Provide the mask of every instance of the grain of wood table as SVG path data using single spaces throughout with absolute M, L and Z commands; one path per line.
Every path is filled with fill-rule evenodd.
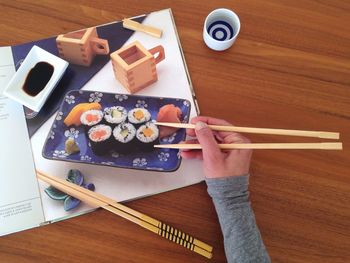
M 273 262 L 350 262 L 350 121 L 350 1 L 303 0 L 297 1 L 257 0 L 233 1 L 128 1 L 124 0 L 112 1 L 53 0 L 35 1 L 12 1 L 0 0 L 0 46 L 13 45 L 67 32 L 165 8 L 172 8 L 192 80 L 202 113 L 226 119 L 240 126 L 314 130 L 339 131 L 344 145 L 344 151 L 329 151 L 273 150 L 255 151 L 250 182 L 251 199 L 259 228 Z M 207 260 L 105 211 L 99 210 L 92 213 L 49 225 L 0 238 L 0 262 L 207 262 Z M 214 208 L 206 192 L 205 183 L 127 203 L 130 207 L 155 217 L 189 233 L 214 246 L 214 256 L 211 262 L 225 262 L 222 237 Z M 219 7 L 229 7 L 239 14 L 242 26 L 239 38 L 232 48 L 225 52 L 215 52 L 208 49 L 202 40 L 202 26 L 206 15 L 212 10 Z M 256 135 L 248 137 L 255 142 L 297 142 L 295 138 Z M 319 141 L 314 139 L 297 141 Z

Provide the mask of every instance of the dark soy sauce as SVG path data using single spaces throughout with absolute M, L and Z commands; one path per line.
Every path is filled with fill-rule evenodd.
M 31 96 L 35 96 L 41 92 L 52 77 L 54 71 L 54 67 L 50 64 L 46 62 L 38 62 L 29 72 L 26 78 L 25 82 L 23 86 L 23 90 L 29 95 Z

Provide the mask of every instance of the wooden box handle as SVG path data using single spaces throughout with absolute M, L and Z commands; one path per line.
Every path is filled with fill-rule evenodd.
M 155 63 L 157 64 L 163 60 L 165 59 L 165 54 L 163 46 L 159 45 L 153 48 L 148 50 L 152 55 L 156 55 L 154 54 L 158 53 L 160 54 L 156 57 L 155 58 Z
M 91 43 L 93 51 L 97 54 L 101 55 L 105 55 L 109 53 L 109 46 L 108 41 L 103 39 L 97 38 L 93 38 L 92 40 L 91 38 Z

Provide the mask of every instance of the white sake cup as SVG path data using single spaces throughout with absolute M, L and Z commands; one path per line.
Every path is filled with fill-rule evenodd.
M 222 51 L 227 49 L 232 46 L 236 39 L 239 33 L 240 29 L 240 21 L 238 16 L 232 11 L 224 8 L 220 8 L 212 11 L 206 18 L 204 23 L 203 34 L 204 41 L 208 47 L 214 50 L 218 51 Z

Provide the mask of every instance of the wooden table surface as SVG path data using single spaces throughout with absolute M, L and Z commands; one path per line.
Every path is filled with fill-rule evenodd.
M 350 262 L 350 134 L 350 2 L 341 0 L 329 1 L 324 0 L 314 1 L 309 0 L 291 1 L 274 0 L 216 1 L 126 1 L 86 1 L 78 0 L 12 1 L 0 0 L 0 46 L 13 45 L 161 9 L 172 8 L 192 80 L 202 113 L 226 119 L 240 126 L 336 131 L 341 132 L 341 139 L 344 144 L 344 151 L 309 151 L 293 150 L 287 151 L 261 150 L 254 153 L 250 183 L 251 199 L 260 231 L 273 262 Z M 46 226 L 6 236 L 0 238 L 0 262 L 210 262 L 203 258 L 107 212 L 100 210 L 92 213 Z M 205 183 L 127 203 L 130 207 L 155 217 L 189 233 L 214 246 L 214 256 L 211 262 L 225 262 L 222 238 L 215 210 L 206 192 Z M 202 41 L 202 28 L 205 17 L 212 10 L 219 7 L 227 7 L 236 11 L 240 17 L 242 26 L 238 40 L 230 50 L 220 53 L 209 50 Z M 248 136 L 254 142 L 310 141 L 315 142 L 320 140 L 270 136 Z

